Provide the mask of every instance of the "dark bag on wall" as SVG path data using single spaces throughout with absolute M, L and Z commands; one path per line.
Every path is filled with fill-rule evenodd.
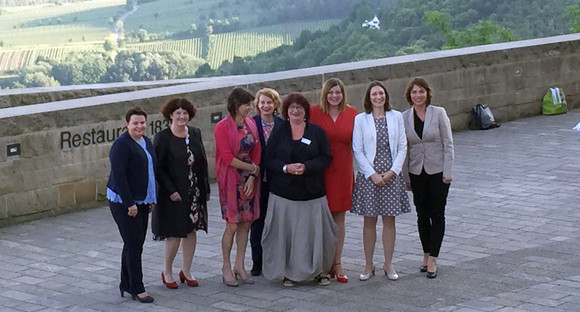
M 490 108 L 484 104 L 477 104 L 473 109 L 474 120 L 476 125 L 475 124 L 475 129 L 479 129 L 483 130 L 495 128 L 500 127 L 500 124 L 496 123 L 496 122 Z

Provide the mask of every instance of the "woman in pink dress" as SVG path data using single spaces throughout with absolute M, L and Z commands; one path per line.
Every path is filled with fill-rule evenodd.
M 245 270 L 244 260 L 250 226 L 259 217 L 260 179 L 260 168 L 261 148 L 256 125 L 254 120 L 248 116 L 254 96 L 242 88 L 236 87 L 231 92 L 228 98 L 227 109 L 230 114 L 216 125 L 214 134 L 216 143 L 215 166 L 216 178 L 218 183 L 220 204 L 223 218 L 227 223 L 222 239 L 222 252 L 223 256 L 222 279 L 224 284 L 234 287 L 238 286 L 238 276 L 244 284 L 253 284 L 254 282 Z M 232 270 L 230 256 L 235 235 L 237 245 L 234 265 Z

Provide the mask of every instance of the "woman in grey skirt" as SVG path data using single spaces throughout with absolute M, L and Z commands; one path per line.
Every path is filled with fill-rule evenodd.
M 365 258 L 365 267 L 359 278 L 363 281 L 368 280 L 375 272 L 373 257 L 376 238 L 376 225 L 378 216 L 382 216 L 383 228 L 382 238 L 385 262 L 383 267 L 385 274 L 391 280 L 398 280 L 398 275 L 394 269 L 392 263 L 395 241 L 395 216 L 405 213 L 410 212 L 410 206 L 404 183 L 400 175 L 407 152 L 407 144 L 404 125 L 401 113 L 390 108 L 387 89 L 380 81 L 374 81 L 369 84 L 366 93 L 364 103 L 365 112 L 355 116 L 353 136 L 353 151 L 358 167 L 353 195 L 351 212 L 364 216 L 363 227 L 363 243 Z
M 333 263 L 336 241 L 336 227 L 329 209 L 326 197 L 323 170 L 332 160 L 329 144 L 324 130 L 318 126 L 308 122 L 310 103 L 301 93 L 292 93 L 283 100 L 282 114 L 286 121 L 277 123 L 271 133 L 267 147 L 265 163 L 270 184 L 270 194 L 262 239 L 263 255 L 263 275 L 268 279 L 284 278 L 284 286 L 294 286 L 296 282 L 314 279 L 321 285 L 329 285 L 330 281 L 328 273 Z

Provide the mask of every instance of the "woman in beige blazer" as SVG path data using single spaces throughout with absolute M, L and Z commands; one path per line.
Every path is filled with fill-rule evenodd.
M 408 85 L 406 92 L 406 99 L 412 107 L 403 113 L 403 117 L 408 144 L 408 156 L 404 168 L 406 181 L 412 190 L 418 218 L 418 230 L 424 254 L 423 260 L 420 270 L 427 273 L 427 278 L 435 278 L 437 274 L 436 262 L 444 235 L 445 221 L 444 213 L 450 184 L 452 179 L 452 171 L 454 156 L 452 133 L 449 119 L 444 108 L 431 105 L 432 91 L 427 82 L 422 78 L 415 78 Z

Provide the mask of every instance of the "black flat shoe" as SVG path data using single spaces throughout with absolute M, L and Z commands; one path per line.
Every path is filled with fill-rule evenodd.
M 260 262 L 254 262 L 250 274 L 251 272 L 251 276 L 260 276 L 262 273 L 262 263 Z
M 154 298 L 148 295 L 147 296 L 142 298 L 136 295 L 132 295 L 132 299 L 135 300 L 137 300 L 142 303 L 152 303 L 154 302 Z
M 437 276 L 437 272 L 428 272 L 427 270 L 427 278 L 432 279 L 436 278 Z
M 427 266 L 421 265 L 420 268 L 420 272 L 424 273 L 427 272 Z

